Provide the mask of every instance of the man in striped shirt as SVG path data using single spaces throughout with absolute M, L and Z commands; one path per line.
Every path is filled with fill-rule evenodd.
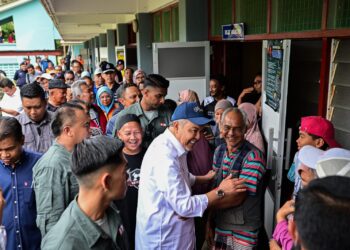
M 230 174 L 235 178 L 245 179 L 247 188 L 245 200 L 239 205 L 231 208 L 214 211 L 210 215 L 208 227 L 209 230 L 208 239 L 213 239 L 210 237 L 215 227 L 215 233 L 213 246 L 216 249 L 254 249 L 257 245 L 258 231 L 262 224 L 261 205 L 263 197 L 262 182 L 263 176 L 265 172 L 265 163 L 263 155 L 261 151 L 244 139 L 244 135 L 246 130 L 245 113 L 236 108 L 229 108 L 223 113 L 221 121 L 221 131 L 226 143 L 219 146 L 216 150 L 214 155 L 213 168 L 217 173 L 215 186 L 218 186 L 222 180 Z

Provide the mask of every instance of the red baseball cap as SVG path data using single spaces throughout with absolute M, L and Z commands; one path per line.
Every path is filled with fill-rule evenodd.
M 334 128 L 332 123 L 326 119 L 320 116 L 309 116 L 307 117 L 302 117 L 301 121 L 301 125 L 299 129 L 301 131 L 305 132 L 309 134 L 315 135 L 320 137 L 328 144 L 330 148 L 336 147 L 340 147 L 339 143 L 335 141 L 334 134 Z

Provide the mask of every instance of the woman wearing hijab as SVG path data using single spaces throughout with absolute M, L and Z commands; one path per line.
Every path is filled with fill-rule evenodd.
M 104 113 L 106 117 L 107 121 L 113 116 L 113 113 L 116 108 L 114 101 L 114 97 L 112 92 L 107 86 L 103 86 L 99 88 L 97 92 L 97 103 Z
M 263 138 L 258 125 L 258 119 L 256 106 L 250 103 L 241 103 L 238 108 L 242 110 L 246 113 L 247 123 L 247 130 L 245 134 L 245 139 L 262 151 L 265 154 L 265 150 Z

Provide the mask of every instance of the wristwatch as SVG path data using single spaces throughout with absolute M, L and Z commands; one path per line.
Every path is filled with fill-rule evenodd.
M 223 190 L 222 189 L 218 189 L 216 192 L 217 197 L 220 199 L 222 199 L 223 198 L 225 194 Z

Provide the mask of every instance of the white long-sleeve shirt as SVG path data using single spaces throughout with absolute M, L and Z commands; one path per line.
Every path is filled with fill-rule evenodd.
M 202 216 L 208 205 L 208 199 L 206 195 L 198 195 L 192 196 L 190 187 L 195 183 L 195 177 L 188 170 L 186 157 L 187 153 L 184 148 L 172 133 L 167 129 L 164 133 L 157 137 L 152 143 L 145 154 L 141 168 L 138 201 L 136 231 L 136 249 L 179 249 L 183 250 L 195 248 L 195 233 L 193 217 Z

